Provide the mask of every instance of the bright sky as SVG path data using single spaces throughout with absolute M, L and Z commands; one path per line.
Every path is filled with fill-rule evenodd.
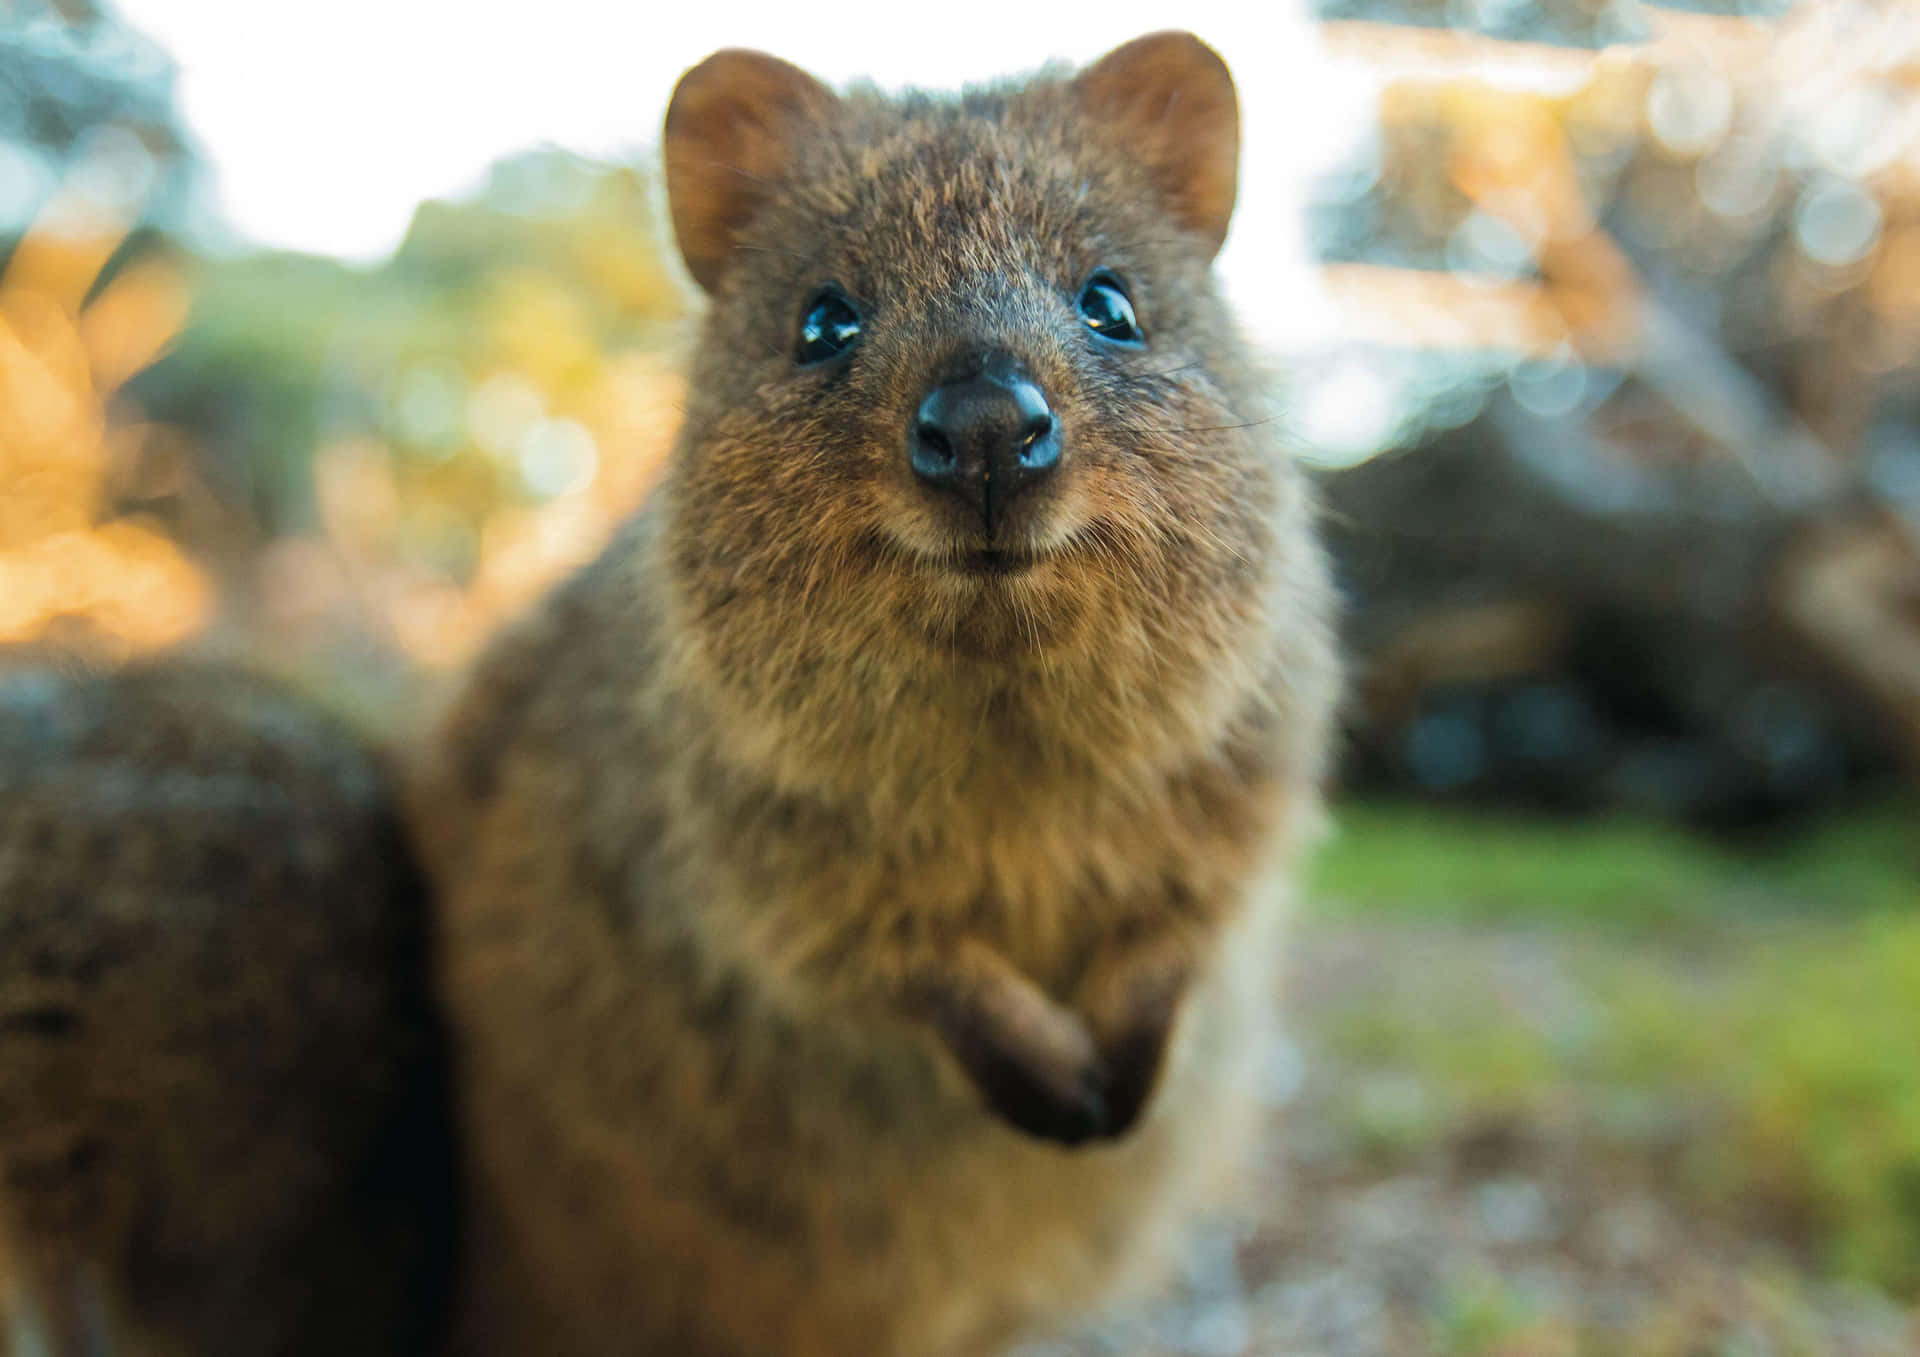
M 882 85 L 945 88 L 1032 68 L 1054 57 L 1080 64 L 1132 37 L 1164 27 L 1189 27 L 1220 50 L 1235 72 L 1242 100 L 1244 137 L 1241 207 L 1222 267 L 1252 329 L 1279 343 L 1315 328 L 1316 291 L 1305 282 L 1299 226 L 1300 184 L 1348 146 L 1366 117 L 1369 79 L 1327 56 L 1295 0 L 1192 0 L 1179 4 L 1122 0 L 1070 6 L 979 0 L 963 9 L 847 0 L 826 4 L 542 0 L 533 6 L 473 0 L 336 0 L 323 6 L 205 0 L 116 0 L 126 18 L 167 49 L 178 64 L 182 113 L 214 164 L 220 212 L 248 241 L 368 260 L 394 248 L 419 201 L 473 190 L 490 161 L 545 142 L 594 156 L 652 149 L 673 82 L 680 72 L 720 46 L 755 46 L 794 61 L 835 86 L 866 76 Z

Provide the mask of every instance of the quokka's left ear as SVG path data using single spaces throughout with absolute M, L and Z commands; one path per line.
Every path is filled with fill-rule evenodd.
M 1217 252 L 1225 238 L 1236 199 L 1239 144 L 1238 102 L 1232 77 L 1220 56 L 1189 32 L 1171 31 L 1148 35 L 1119 47 L 1080 73 L 1072 83 L 1085 111 L 1145 167 L 1166 198 L 1176 217 Z

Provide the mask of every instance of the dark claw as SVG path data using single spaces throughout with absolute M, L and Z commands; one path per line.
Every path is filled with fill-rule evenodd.
M 1138 1029 L 1128 1034 L 1107 1054 L 1114 1073 L 1108 1087 L 1109 1120 L 1104 1133 L 1112 1137 L 1124 1136 L 1136 1124 L 1157 1085 L 1164 1058 L 1168 1029 L 1164 1024 L 1156 1028 Z
M 1103 1071 L 1097 1067 L 1086 1068 L 1065 1088 L 1044 1078 L 1041 1072 L 1015 1060 L 1001 1059 L 977 1063 L 972 1072 L 990 1109 L 1012 1127 L 1028 1135 L 1071 1147 L 1108 1134 L 1109 1119 Z
M 1187 985 L 1188 971 L 1184 965 L 1152 965 L 1136 973 L 1125 987 L 1117 1021 L 1096 1022 L 1101 1057 L 1109 1077 L 1104 1089 L 1110 1116 L 1104 1133 L 1115 1138 L 1126 1135 L 1140 1120 L 1160 1082 L 1170 1038 Z

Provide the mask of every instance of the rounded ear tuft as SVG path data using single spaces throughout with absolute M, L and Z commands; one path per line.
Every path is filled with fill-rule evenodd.
M 1233 80 L 1222 58 L 1190 32 L 1169 31 L 1143 36 L 1116 49 L 1078 75 L 1072 84 L 1086 112 L 1146 168 L 1180 221 L 1217 251 L 1225 238 L 1236 198 L 1239 151 L 1239 111 Z
M 796 66 L 763 53 L 738 48 L 719 51 L 685 73 L 677 83 L 666 115 L 662 143 L 668 199 L 678 245 L 691 275 L 706 291 L 713 292 L 724 276 L 740 235 L 790 161 L 799 137 L 837 102 L 830 89 Z

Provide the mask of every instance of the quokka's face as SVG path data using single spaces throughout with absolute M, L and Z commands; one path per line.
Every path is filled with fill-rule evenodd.
M 1171 587 L 1182 573 L 1228 571 L 1260 555 L 1271 485 L 1269 442 L 1235 383 L 1243 366 L 1208 272 L 1233 204 L 1238 120 L 1231 81 L 1217 57 L 1191 37 L 1169 33 L 1130 44 L 1078 76 L 946 100 L 837 97 L 791 66 L 753 53 L 721 53 L 682 78 L 664 139 L 675 224 L 688 265 L 714 298 L 693 380 L 692 429 L 676 469 L 684 501 L 713 516 L 711 531 L 745 535 L 755 546 L 750 570 L 867 572 L 919 595 L 933 612 L 1014 602 L 1033 613 L 1053 591 Z

